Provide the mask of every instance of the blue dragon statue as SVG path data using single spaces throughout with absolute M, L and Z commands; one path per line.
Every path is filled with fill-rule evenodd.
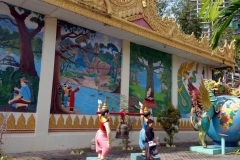
M 207 148 L 206 140 L 206 136 L 209 130 L 211 122 L 216 116 L 219 120 L 218 125 L 222 129 L 214 132 L 218 133 L 222 130 L 224 132 L 230 128 L 236 131 L 239 131 L 235 127 L 239 125 L 232 122 L 234 117 L 237 113 L 240 107 L 240 100 L 236 96 L 225 95 L 219 96 L 215 96 L 214 93 L 217 89 L 220 84 L 220 79 L 216 82 L 212 80 L 204 80 L 201 77 L 200 83 L 198 88 L 193 85 L 193 83 L 196 83 L 196 78 L 195 74 L 197 73 L 198 68 L 198 64 L 196 64 L 196 68 L 197 69 L 193 70 L 194 62 L 189 63 L 182 63 L 178 70 L 178 106 L 181 112 L 185 114 L 190 113 L 190 121 L 192 125 L 195 130 L 199 131 L 199 138 L 202 146 Z M 189 76 L 191 72 L 192 72 L 192 76 Z

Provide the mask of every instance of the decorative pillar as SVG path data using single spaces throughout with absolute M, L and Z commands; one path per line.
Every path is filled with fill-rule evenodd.
M 36 127 L 35 131 L 36 139 L 35 137 L 36 143 L 36 148 L 41 148 L 41 145 L 45 145 L 43 144 L 44 138 L 48 135 L 48 131 L 50 112 L 51 100 L 52 90 L 53 74 L 54 70 L 55 52 L 56 34 L 57 22 L 57 18 L 50 17 L 46 16 L 45 19 L 44 33 L 43 40 L 42 57 L 40 75 L 40 76 L 38 99 L 36 117 Z
M 122 43 L 122 57 L 121 74 L 121 95 L 123 95 L 127 98 L 125 102 L 128 107 L 129 88 L 129 84 L 130 68 L 130 42 L 125 40 L 123 40 Z M 120 101 L 120 103 L 123 103 L 123 101 Z
M 177 87 L 178 89 L 177 82 L 177 75 L 179 64 L 178 60 L 178 56 L 172 54 L 172 93 L 171 91 L 172 96 L 171 99 L 172 103 L 174 106 L 178 106 L 178 96 Z

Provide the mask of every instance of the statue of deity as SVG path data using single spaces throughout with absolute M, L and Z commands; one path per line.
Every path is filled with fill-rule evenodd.
M 106 99 L 105 99 L 103 107 L 102 105 L 102 101 L 100 100 L 98 100 L 98 112 L 100 112 L 100 114 L 98 114 L 99 118 L 99 124 L 100 122 L 99 129 L 96 134 L 95 139 L 96 151 L 98 154 L 98 160 L 106 160 L 106 158 L 111 148 L 111 132 L 109 120 L 109 111 L 108 107 L 106 103 Z
M 140 101 L 139 104 L 141 106 L 140 111 L 140 113 L 143 113 L 143 115 L 141 115 L 141 121 L 142 129 L 140 130 L 139 137 L 139 147 L 141 148 L 142 152 L 142 156 L 146 157 L 145 156 L 146 154 L 145 141 L 145 130 L 147 126 L 147 122 L 149 118 L 150 120 L 151 113 L 148 108 L 149 107 L 146 107 L 145 102 L 143 107 L 143 105 Z
M 142 0 L 142 4 L 144 8 L 147 7 L 147 0 Z

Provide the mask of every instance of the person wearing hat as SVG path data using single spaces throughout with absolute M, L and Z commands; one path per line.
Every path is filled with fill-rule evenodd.
M 145 131 L 147 126 L 147 122 L 149 118 L 150 120 L 151 113 L 144 103 L 144 107 L 143 105 L 140 101 L 139 104 L 141 106 L 140 109 L 140 113 L 143 113 L 143 115 L 141 115 L 141 121 L 142 129 L 140 130 L 139 137 L 139 146 L 142 151 L 142 156 L 144 156 L 145 158 L 146 153 L 145 140 L 146 136 L 145 138 Z
M 31 102 L 31 92 L 29 86 L 27 85 L 28 81 L 25 77 L 24 77 L 20 78 L 20 80 L 21 87 L 19 90 L 16 86 L 14 89 L 14 98 L 8 102 L 11 105 L 16 108 L 23 107 L 28 107 L 28 106 Z
M 99 118 L 99 124 L 100 122 L 99 129 L 96 134 L 95 139 L 96 151 L 98 154 L 98 160 L 106 160 L 106 157 L 109 152 L 111 148 L 111 132 L 109 120 L 109 112 L 108 107 L 106 103 L 106 98 L 102 107 L 102 101 L 100 100 L 98 100 L 98 112 L 100 112 L 100 114 L 98 114 Z

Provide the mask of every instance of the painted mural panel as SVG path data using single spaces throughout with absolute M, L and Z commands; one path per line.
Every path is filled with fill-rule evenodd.
M 171 87 L 172 83 L 171 79 L 171 55 L 166 53 L 161 52 L 144 46 L 131 43 L 130 48 L 131 52 L 130 59 L 130 77 L 129 100 L 129 106 L 131 111 L 139 112 L 138 102 L 144 102 L 148 107 L 152 109 L 153 116 L 155 116 L 163 111 L 168 107 L 168 103 L 171 102 Z
M 72 113 L 79 114 L 94 115 L 97 109 L 97 100 L 101 99 L 102 101 L 106 98 L 110 111 L 119 111 L 120 89 L 121 58 L 122 56 L 121 50 L 122 44 L 121 40 L 78 26 L 59 20 L 58 19 L 57 28 L 55 56 L 55 62 L 52 94 L 51 113 Z
M 0 111 L 25 112 L 36 112 L 36 108 L 38 93 L 41 60 L 42 46 L 43 29 L 44 25 L 43 15 L 18 7 L 2 2 L 0 2 Z
M 182 118 L 189 118 L 190 115 L 189 114 L 192 106 L 191 103 L 191 99 L 189 93 L 191 91 L 198 90 L 201 78 L 201 77 L 206 78 L 205 68 L 207 67 L 203 65 L 196 62 L 193 62 L 185 59 L 179 58 L 178 63 L 179 63 L 178 74 L 177 72 L 178 96 L 178 106 L 180 109 L 181 114 Z

